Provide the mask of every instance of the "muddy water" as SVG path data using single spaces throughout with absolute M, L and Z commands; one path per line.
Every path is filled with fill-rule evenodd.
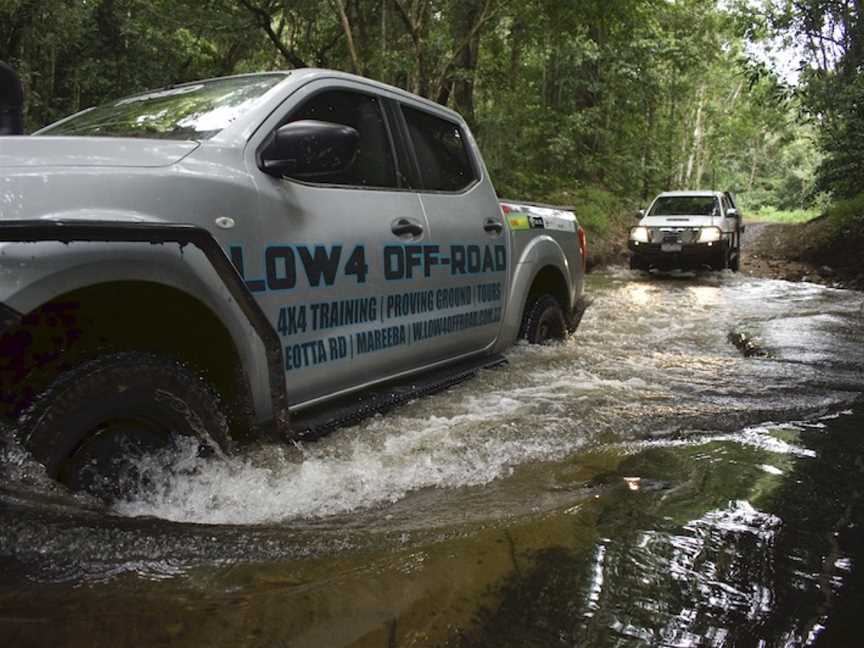
M 864 294 L 721 274 L 646 279 L 621 270 L 592 276 L 589 288 L 595 299 L 577 335 L 564 345 L 536 348 L 520 345 L 509 354 L 509 366 L 307 446 L 259 449 L 229 460 L 197 458 L 191 451 L 169 463 L 155 458 L 140 492 L 109 510 L 51 489 L 22 451 L 5 448 L 0 467 L 0 634 L 4 645 L 456 646 L 759 645 L 850 644 L 864 606 L 864 401 Z

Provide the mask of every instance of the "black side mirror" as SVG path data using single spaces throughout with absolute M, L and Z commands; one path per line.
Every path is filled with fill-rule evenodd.
M 302 120 L 284 125 L 277 130 L 271 142 L 261 154 L 260 166 L 264 172 L 279 177 L 288 176 L 303 179 L 308 179 L 341 173 L 352 164 L 359 148 L 359 134 L 355 129 L 345 125 L 313 120 Z
M 0 136 L 11 135 L 24 135 L 23 116 L 23 109 L 24 97 L 21 82 L 14 70 L 7 64 L 0 60 Z

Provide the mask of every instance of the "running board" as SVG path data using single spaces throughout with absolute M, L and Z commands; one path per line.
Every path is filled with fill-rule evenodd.
M 491 356 L 467 360 L 442 368 L 432 370 L 403 379 L 379 385 L 359 393 L 337 399 L 291 415 L 292 437 L 297 440 L 315 440 L 338 428 L 353 425 L 376 414 L 383 414 L 412 400 L 437 393 L 463 382 L 475 376 L 482 370 L 502 366 L 508 362 L 502 354 L 495 354 Z

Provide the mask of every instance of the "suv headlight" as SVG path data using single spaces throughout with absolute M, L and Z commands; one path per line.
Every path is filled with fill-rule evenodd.
M 630 240 L 636 242 L 644 243 L 648 243 L 648 228 L 643 226 L 637 226 L 630 229 Z
M 719 241 L 721 239 L 722 233 L 720 229 L 716 227 L 702 227 L 700 233 L 698 243 L 710 243 Z

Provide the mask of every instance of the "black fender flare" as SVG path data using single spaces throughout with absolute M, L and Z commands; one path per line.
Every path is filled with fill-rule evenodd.
M 123 243 L 178 244 L 181 248 L 190 245 L 200 250 L 235 301 L 265 347 L 271 400 L 274 419 L 274 430 L 281 439 L 290 435 L 290 421 L 281 344 L 279 336 L 233 264 L 218 242 L 208 230 L 193 224 L 173 224 L 142 222 L 111 222 L 91 220 L 19 220 L 0 222 L 0 242 L 19 243 L 58 242 L 66 244 L 77 242 L 104 242 Z

